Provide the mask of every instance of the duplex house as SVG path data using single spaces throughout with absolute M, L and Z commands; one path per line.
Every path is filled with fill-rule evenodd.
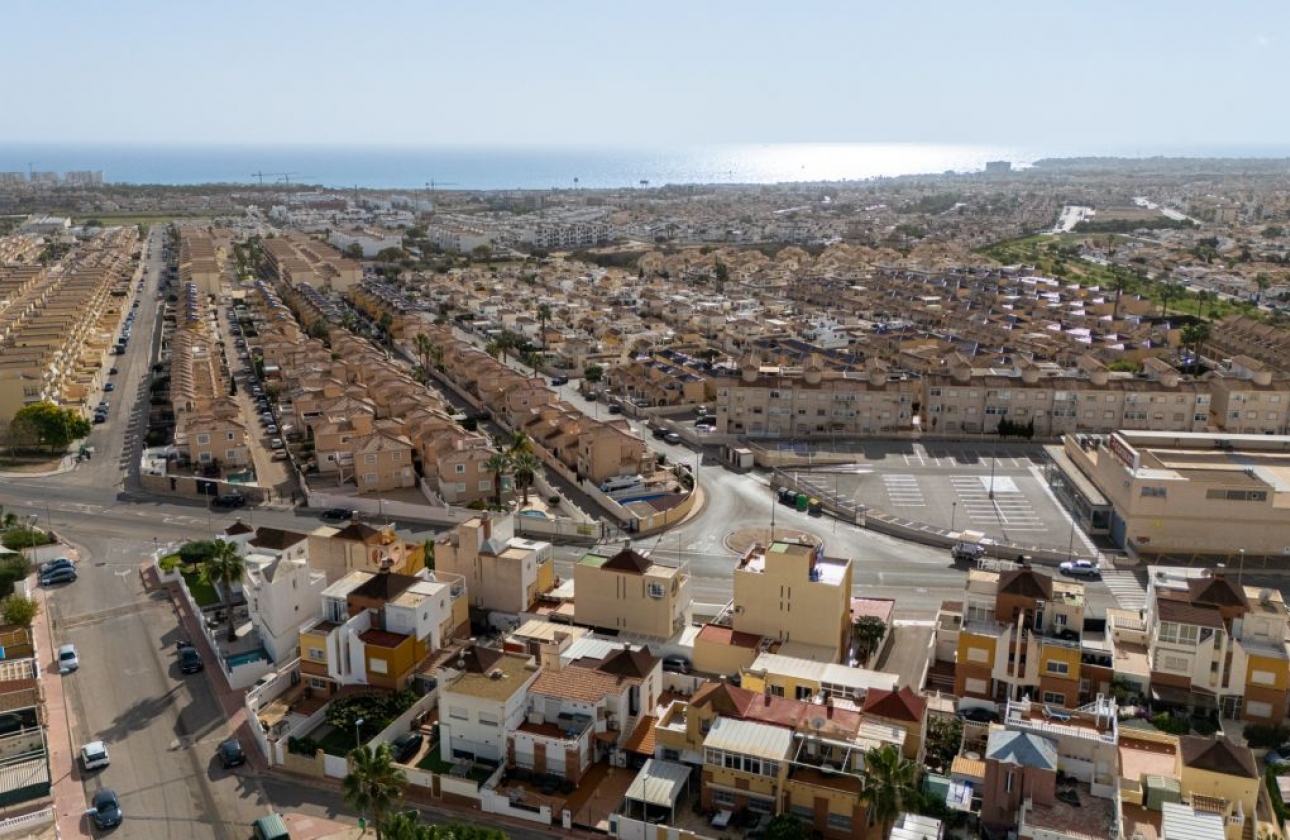
M 575 620 L 582 625 L 612 629 L 625 634 L 667 639 L 688 624 L 691 600 L 689 575 L 685 565 L 673 566 L 656 563 L 627 545 L 613 555 L 590 553 L 583 556 L 574 567 L 575 597 Z
M 475 645 L 466 649 L 440 669 L 439 727 L 441 758 L 446 761 L 465 758 L 497 763 L 507 760 L 510 746 L 507 734 L 516 730 L 525 719 L 529 690 L 541 672 L 534 658 L 524 655 L 513 655 Z
M 550 543 L 528 540 L 514 536 L 514 515 L 495 516 L 486 513 L 465 522 L 435 544 L 436 569 L 463 577 L 470 592 L 472 607 L 513 614 L 529 610 L 540 596 L 551 591 L 555 585 L 553 550 Z

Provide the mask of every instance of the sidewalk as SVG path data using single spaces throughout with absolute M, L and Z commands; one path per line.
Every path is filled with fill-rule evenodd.
M 87 805 L 77 760 L 79 745 L 74 743 L 75 720 L 64 696 L 62 680 L 56 661 L 57 646 L 54 642 L 48 604 L 44 588 L 36 587 L 32 596 L 41 604 L 41 611 L 33 625 L 35 653 L 41 674 L 40 680 L 43 691 L 52 794 L 56 810 L 58 831 L 61 838 L 92 837 L 84 815 Z

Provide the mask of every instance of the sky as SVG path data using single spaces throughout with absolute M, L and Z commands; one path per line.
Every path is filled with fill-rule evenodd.
M 1255 146 L 1290 143 L 1290 113 L 1281 88 L 1290 76 L 1290 3 L 1126 0 L 1070 3 L 1000 0 L 983 3 L 856 0 L 849 2 L 728 0 L 412 2 L 310 0 L 72 3 L 12 0 L 2 13 L 8 36 L 0 58 L 4 87 L 0 143 L 612 146 L 642 147 L 699 143 L 850 142 L 1007 143 L 1132 147 L 1145 154 L 1194 146 Z

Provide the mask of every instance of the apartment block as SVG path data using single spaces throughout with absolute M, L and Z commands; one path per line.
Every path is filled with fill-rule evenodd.
M 321 526 L 308 534 L 308 555 L 312 566 L 325 572 L 329 583 L 334 583 L 352 572 L 376 573 L 386 571 L 404 575 L 416 575 L 425 566 L 424 547 L 420 543 L 404 541 L 391 526 L 372 527 L 357 520 L 353 520 L 339 527 Z
M 780 653 L 823 662 L 838 662 L 848 649 L 850 636 L 850 602 L 852 587 L 852 565 L 850 560 L 825 557 L 823 546 L 777 539 L 768 547 L 754 545 L 743 555 L 733 571 L 733 629 L 738 632 L 781 641 Z

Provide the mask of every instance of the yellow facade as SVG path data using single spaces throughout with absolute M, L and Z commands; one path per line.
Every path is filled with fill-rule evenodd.
M 1267 689 L 1275 689 L 1284 692 L 1290 684 L 1290 660 L 1257 654 L 1249 654 L 1246 670 L 1246 685 Z M 1257 684 L 1252 681 L 1252 676 L 1256 671 L 1269 673 L 1273 675 L 1274 679 L 1272 683 L 1262 682 Z
M 1208 771 L 1189 767 L 1184 764 L 1181 770 L 1181 790 L 1185 797 L 1200 795 L 1225 800 L 1228 805 L 1224 817 L 1236 814 L 1236 803 L 1241 802 L 1246 821 L 1254 820 L 1260 779 Z M 1225 830 L 1227 840 L 1240 840 L 1242 833 L 1242 825 L 1229 823 Z
M 852 589 L 852 563 L 848 560 L 825 559 L 822 551 L 808 545 L 788 542 L 776 542 L 766 549 L 755 546 L 741 561 L 734 571 L 734 627 L 736 631 L 820 648 L 832 652 L 832 661 L 837 662 L 845 650 L 850 630 L 850 601 Z
M 1063 679 L 1078 680 L 1080 676 L 1081 653 L 1077 647 L 1060 647 L 1048 644 L 1041 644 L 1039 652 L 1039 676 L 1044 677 L 1059 677 Z M 1049 662 L 1064 663 L 1065 667 L 1065 673 L 1061 673 L 1060 667 L 1055 671 L 1049 667 Z
M 394 646 L 387 646 L 383 644 L 365 644 L 364 649 L 367 683 L 371 685 L 396 690 L 404 689 L 414 667 L 426 656 L 425 643 L 408 634 Z

